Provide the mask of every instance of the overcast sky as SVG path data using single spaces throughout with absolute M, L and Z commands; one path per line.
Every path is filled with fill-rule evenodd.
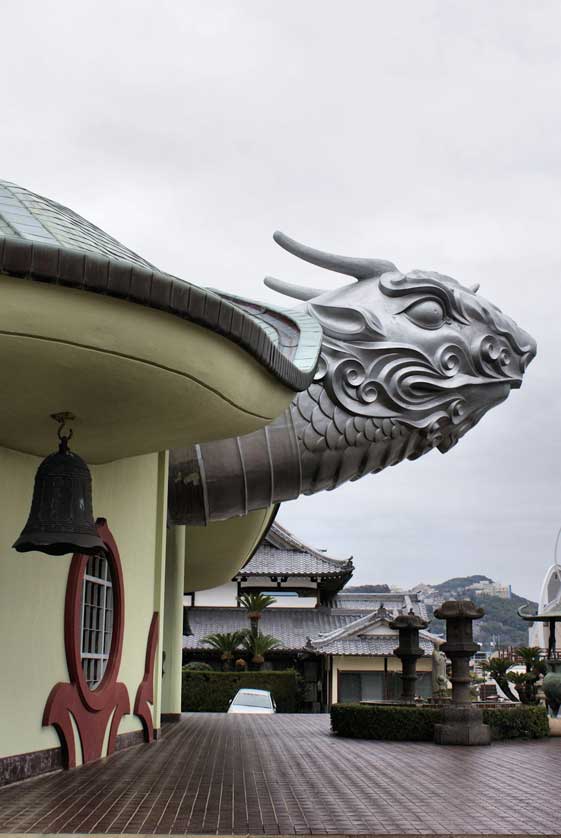
M 560 267 L 561 163 L 561 5 L 558 0 L 331 1 L 327 0 L 172 0 L 155 2 L 112 0 L 8 0 L 2 5 L 2 85 L 0 130 L 1 176 L 66 204 L 162 268 L 191 281 L 263 299 L 284 300 L 261 285 L 264 274 L 331 288 L 349 281 L 306 265 L 282 252 L 270 239 L 275 228 L 323 249 L 392 260 L 403 270 L 428 267 L 473 284 L 538 340 L 538 354 L 522 386 L 445 456 L 437 452 L 336 490 L 284 505 L 278 519 L 300 536 L 338 556 L 354 555 L 356 583 L 385 582 L 404 586 L 478 572 L 512 584 L 516 592 L 536 597 L 561 523 Z

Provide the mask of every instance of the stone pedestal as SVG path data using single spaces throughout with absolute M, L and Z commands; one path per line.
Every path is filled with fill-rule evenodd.
M 561 737 L 561 718 L 556 718 L 548 717 L 549 731 L 549 735 L 555 737 Z
M 411 610 L 406 614 L 400 614 L 389 624 L 390 628 L 399 632 L 399 645 L 394 651 L 394 655 L 401 659 L 402 669 L 402 690 L 401 701 L 413 702 L 415 698 L 415 689 L 417 677 L 416 670 L 416 660 L 424 654 L 419 645 L 419 630 L 427 627 L 428 623 L 423 620 Z
M 438 744 L 445 745 L 489 745 L 491 740 L 490 727 L 482 722 L 482 710 L 472 704 L 456 705 L 452 704 L 443 708 L 443 723 L 435 725 L 434 741 Z
M 471 682 L 469 668 L 470 659 L 479 648 L 479 644 L 473 641 L 472 620 L 480 619 L 484 614 L 484 610 L 475 606 L 470 600 L 444 602 L 435 612 L 435 618 L 446 620 L 446 641 L 441 648 L 452 663 L 452 704 L 444 709 L 444 722 L 435 726 L 435 741 L 439 744 L 462 745 L 490 745 L 490 727 L 483 724 L 481 710 L 471 703 L 470 688 Z

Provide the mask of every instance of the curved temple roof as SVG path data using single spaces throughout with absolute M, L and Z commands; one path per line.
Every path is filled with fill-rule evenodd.
M 69 286 L 96 293 L 120 298 L 191 320 L 220 334 L 243 347 L 284 384 L 294 390 L 305 390 L 312 379 L 320 348 L 321 332 L 315 319 L 301 312 L 294 313 L 261 307 L 260 312 L 252 312 L 231 298 L 197 286 L 165 273 L 71 210 L 55 202 L 9 182 L 0 180 L 0 272 L 17 277 Z
M 353 568 L 352 558 L 344 560 L 334 559 L 312 548 L 300 541 L 278 523 L 274 522 L 262 543 L 251 559 L 235 577 L 239 579 L 258 576 L 267 576 L 271 575 L 297 577 L 319 576 L 323 578 L 341 578 L 343 584 L 352 576 Z

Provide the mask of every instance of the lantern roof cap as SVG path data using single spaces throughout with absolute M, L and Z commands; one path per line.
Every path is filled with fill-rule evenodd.
M 449 600 L 444 602 L 439 608 L 435 610 L 434 615 L 437 619 L 461 619 L 461 618 L 474 620 L 479 619 L 484 616 L 484 609 L 475 605 L 472 600 Z
M 420 617 L 410 608 L 409 612 L 404 611 L 399 614 L 389 623 L 389 627 L 394 630 L 405 629 L 416 629 L 418 630 L 427 628 L 429 623 Z
M 547 607 L 540 613 L 529 613 L 528 611 L 531 607 L 529 603 L 523 605 L 518 608 L 518 615 L 524 620 L 532 622 L 549 622 L 553 620 L 557 621 L 561 621 L 561 601 L 557 601 Z

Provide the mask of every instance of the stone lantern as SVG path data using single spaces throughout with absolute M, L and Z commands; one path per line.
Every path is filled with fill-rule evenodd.
M 394 650 L 394 654 L 401 660 L 402 668 L 402 687 L 401 700 L 409 702 L 415 701 L 415 687 L 417 678 L 416 669 L 416 660 L 424 654 L 419 645 L 419 630 L 427 628 L 429 624 L 410 610 L 409 613 L 402 613 L 389 623 L 390 629 L 399 631 L 399 646 Z
M 471 703 L 469 662 L 474 653 L 479 650 L 479 645 L 473 639 L 473 621 L 484 616 L 484 609 L 476 606 L 471 600 L 449 601 L 445 603 L 433 613 L 435 617 L 446 621 L 446 641 L 441 648 L 452 663 L 452 704 L 443 709 L 444 716 L 443 723 L 435 725 L 435 742 L 440 744 L 481 745 L 490 744 L 490 727 L 482 723 L 482 711 Z

